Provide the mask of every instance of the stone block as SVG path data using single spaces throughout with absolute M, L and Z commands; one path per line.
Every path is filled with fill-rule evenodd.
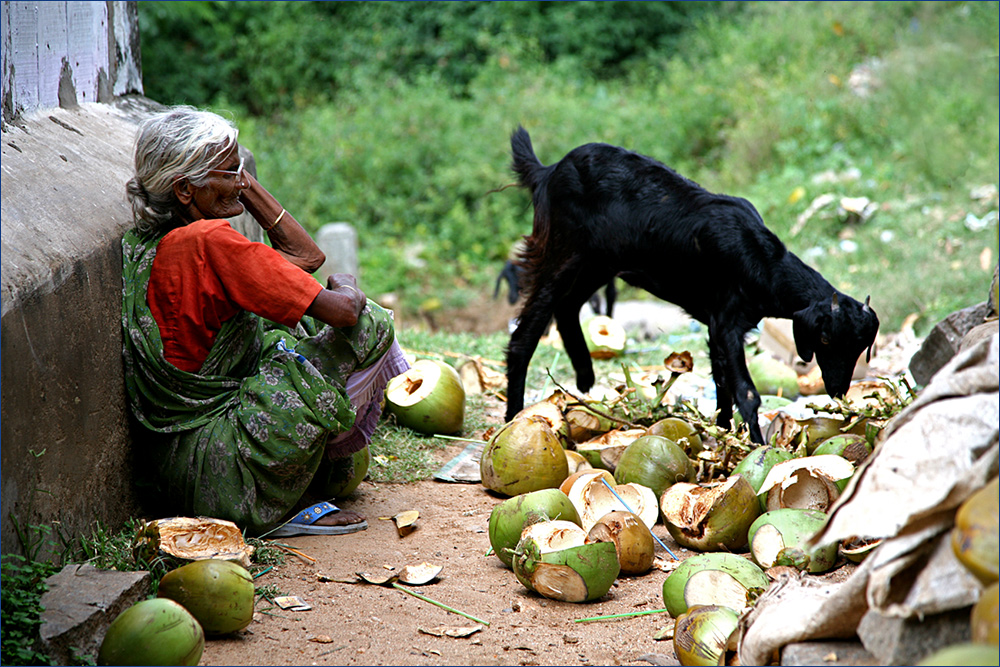
M 53 664 L 82 664 L 79 657 L 88 655 L 96 660 L 100 645 L 109 626 L 120 613 L 149 594 L 151 579 L 149 572 L 125 572 L 98 569 L 88 564 L 70 564 L 46 580 L 49 589 L 42 597 L 40 603 L 44 610 L 41 615 L 40 639 Z
M 919 349 L 910 360 L 909 369 L 917 385 L 926 385 L 934 374 L 958 352 L 962 338 L 974 327 L 982 323 L 987 315 L 989 308 L 987 302 L 976 305 L 954 312 L 936 325 L 928 335 Z
M 869 610 L 862 619 L 857 629 L 857 633 L 865 647 L 881 665 L 913 665 L 940 648 L 971 640 L 970 606 L 942 613 L 925 616 L 922 620 L 915 618 L 907 619 L 887 616 L 875 610 Z
M 357 232 L 351 224 L 343 222 L 324 224 L 318 231 L 316 237 L 316 243 L 326 256 L 326 261 L 320 269 L 318 275 L 324 284 L 328 276 L 334 273 L 347 273 L 353 275 L 360 280 L 359 275 L 358 245 Z
M 810 641 L 790 644 L 784 647 L 781 652 L 781 665 L 827 665 L 833 667 L 842 666 L 849 667 L 874 664 L 875 659 L 859 641 Z

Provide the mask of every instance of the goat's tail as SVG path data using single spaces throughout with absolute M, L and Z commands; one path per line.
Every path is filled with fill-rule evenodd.
M 517 174 L 520 184 L 534 193 L 541 181 L 545 173 L 545 168 L 535 155 L 528 132 L 520 124 L 511 137 L 512 169 Z

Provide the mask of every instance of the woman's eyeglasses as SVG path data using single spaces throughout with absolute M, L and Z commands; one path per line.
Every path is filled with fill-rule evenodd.
M 237 170 L 234 171 L 217 169 L 213 169 L 207 170 L 211 173 L 222 174 L 237 182 L 242 182 L 244 169 L 245 158 L 241 158 Z

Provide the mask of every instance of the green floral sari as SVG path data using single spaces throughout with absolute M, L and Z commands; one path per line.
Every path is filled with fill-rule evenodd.
M 387 351 L 395 338 L 390 314 L 370 300 L 354 328 L 328 327 L 306 316 L 294 330 L 266 321 L 246 310 L 224 324 L 199 373 L 184 372 L 165 360 L 158 327 L 145 301 L 151 268 L 161 235 L 141 235 L 130 231 L 123 237 L 123 348 L 126 388 L 133 415 L 151 433 L 148 441 L 136 441 L 137 458 L 151 461 L 148 476 L 157 493 L 174 511 L 231 520 L 254 535 L 269 529 L 293 508 L 322 467 L 331 463 L 323 456 L 328 439 L 352 427 L 356 417 L 344 389 L 346 378 L 354 371 L 368 367 Z

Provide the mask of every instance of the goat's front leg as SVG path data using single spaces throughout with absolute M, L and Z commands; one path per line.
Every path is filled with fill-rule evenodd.
M 519 316 L 519 324 L 511 336 L 507 350 L 507 377 L 508 381 L 506 421 L 510 421 L 524 406 L 524 395 L 527 370 L 538 343 L 549 323 L 552 312 L 548 303 L 535 299 L 526 303 Z
M 751 441 L 759 445 L 764 445 L 764 439 L 758 423 L 758 412 L 761 402 L 760 396 L 753 383 L 746 364 L 742 334 L 720 317 L 709 323 L 709 344 L 713 378 L 716 384 L 718 417 L 715 423 L 724 428 L 730 428 L 734 400 L 744 421 L 747 425 Z
M 558 309 L 555 315 L 557 327 L 565 350 L 573 365 L 576 375 L 576 385 L 580 391 L 587 392 L 593 387 L 595 380 L 593 365 L 579 319 L 579 305 L 575 308 L 569 307 Z

